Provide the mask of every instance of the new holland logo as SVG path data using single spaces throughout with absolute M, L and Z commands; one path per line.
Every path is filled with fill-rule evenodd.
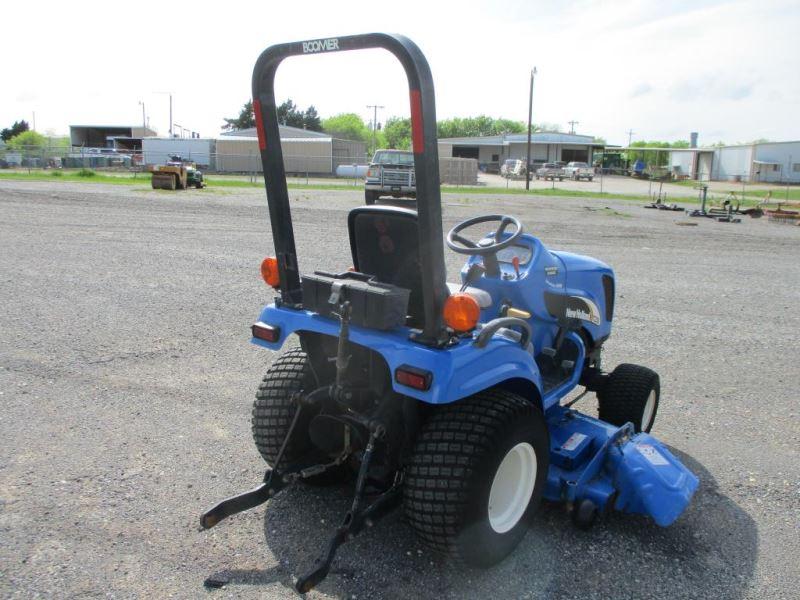
M 339 50 L 339 42 L 338 38 L 331 38 L 329 39 L 308 41 L 306 42 L 302 42 L 303 53 L 315 53 Z
M 581 309 L 566 308 L 566 317 L 579 319 L 592 322 L 592 314 Z

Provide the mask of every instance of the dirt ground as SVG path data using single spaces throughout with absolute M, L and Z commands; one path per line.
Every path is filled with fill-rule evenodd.
M 264 466 L 250 438 L 250 410 L 255 386 L 274 355 L 249 344 L 249 327 L 271 295 L 258 276 L 260 259 L 273 251 L 264 194 L 258 190 L 158 192 L 142 187 L 0 181 L 0 597 L 227 598 L 293 598 L 292 579 L 308 568 L 349 504 L 347 490 L 298 487 L 207 532 L 196 531 L 200 512 L 222 498 L 258 484 Z M 460 570 L 427 553 L 396 512 L 342 548 L 331 575 L 309 598 L 796 598 L 800 577 L 800 417 L 797 401 L 797 332 L 800 328 L 800 228 L 748 219 L 737 225 L 701 220 L 691 227 L 683 214 L 644 210 L 639 203 L 581 199 L 447 194 L 443 199 L 445 230 L 469 216 L 491 212 L 515 214 L 550 247 L 596 256 L 616 268 L 618 296 L 614 331 L 606 347 L 605 366 L 631 361 L 652 367 L 661 374 L 662 400 L 654 431 L 700 478 L 700 489 L 686 513 L 666 530 L 643 518 L 611 513 L 589 532 L 576 531 L 561 506 L 543 506 L 525 540 L 507 560 L 489 571 Z M 291 192 L 301 269 L 341 269 L 349 264 L 346 212 L 363 201 L 362 191 Z M 224 589 L 206 590 L 202 581 L 211 576 L 228 580 Z M 448 252 L 450 279 L 455 281 L 461 260 Z M 593 396 L 576 406 L 596 415 Z

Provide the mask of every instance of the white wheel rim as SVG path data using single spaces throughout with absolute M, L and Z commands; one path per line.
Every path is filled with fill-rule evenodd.
M 640 427 L 641 431 L 645 431 L 650 424 L 655 410 L 656 400 L 656 392 L 654 388 L 650 393 L 646 402 L 643 413 Z
M 488 513 L 490 525 L 495 532 L 504 533 L 512 529 L 520 521 L 527 509 L 533 493 L 537 474 L 537 460 L 535 452 L 532 446 L 526 442 L 522 442 L 511 448 L 502 461 L 495 474 L 489 494 Z

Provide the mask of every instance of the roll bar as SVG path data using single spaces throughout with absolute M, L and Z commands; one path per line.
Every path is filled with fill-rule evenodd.
M 434 88 L 429 66 L 420 49 L 404 35 L 372 33 L 360 35 L 326 38 L 274 45 L 266 49 L 257 60 L 252 77 L 253 104 L 273 236 L 280 275 L 280 299 L 283 304 L 298 308 L 302 306 L 302 294 L 281 145 L 274 92 L 274 78 L 278 67 L 285 57 L 374 48 L 383 48 L 394 54 L 404 67 L 409 82 L 412 131 L 412 146 L 415 164 L 424 316 L 424 328 L 416 341 L 435 346 L 442 346 L 447 338 L 442 316 L 443 304 L 448 294 L 444 258 Z

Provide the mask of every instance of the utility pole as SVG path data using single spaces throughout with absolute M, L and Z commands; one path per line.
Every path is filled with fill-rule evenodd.
M 531 144 L 532 122 L 532 103 L 534 84 L 534 79 L 537 72 L 536 66 L 531 70 L 530 77 L 529 106 L 528 117 L 527 142 L 525 177 L 526 179 L 526 190 L 530 190 L 530 173 L 529 173 L 531 162 Z
M 147 124 L 147 122 L 145 110 L 145 104 L 142 100 L 137 103 L 142 106 L 142 123 L 143 129 L 146 130 Z M 144 131 L 143 131 L 142 135 L 144 136 L 146 132 Z
M 570 134 L 574 134 L 575 132 L 575 125 L 580 123 L 580 122 L 575 120 L 568 121 L 569 125 L 570 123 Z
M 377 109 L 385 109 L 385 106 L 379 105 L 367 105 L 367 108 L 373 108 L 373 119 L 372 124 L 373 134 L 373 138 L 372 142 L 373 146 L 373 151 L 377 150 L 376 132 L 377 130 Z
M 35 111 L 33 111 L 32 128 L 33 131 L 37 130 L 36 129 L 36 120 Z
M 173 109 L 172 96 L 172 92 L 157 92 L 155 93 L 167 95 L 169 96 L 169 137 L 172 138 L 173 136 Z
M 635 132 L 631 129 L 627 132 L 629 137 L 628 142 L 628 146 L 629 148 L 632 140 L 632 136 Z

